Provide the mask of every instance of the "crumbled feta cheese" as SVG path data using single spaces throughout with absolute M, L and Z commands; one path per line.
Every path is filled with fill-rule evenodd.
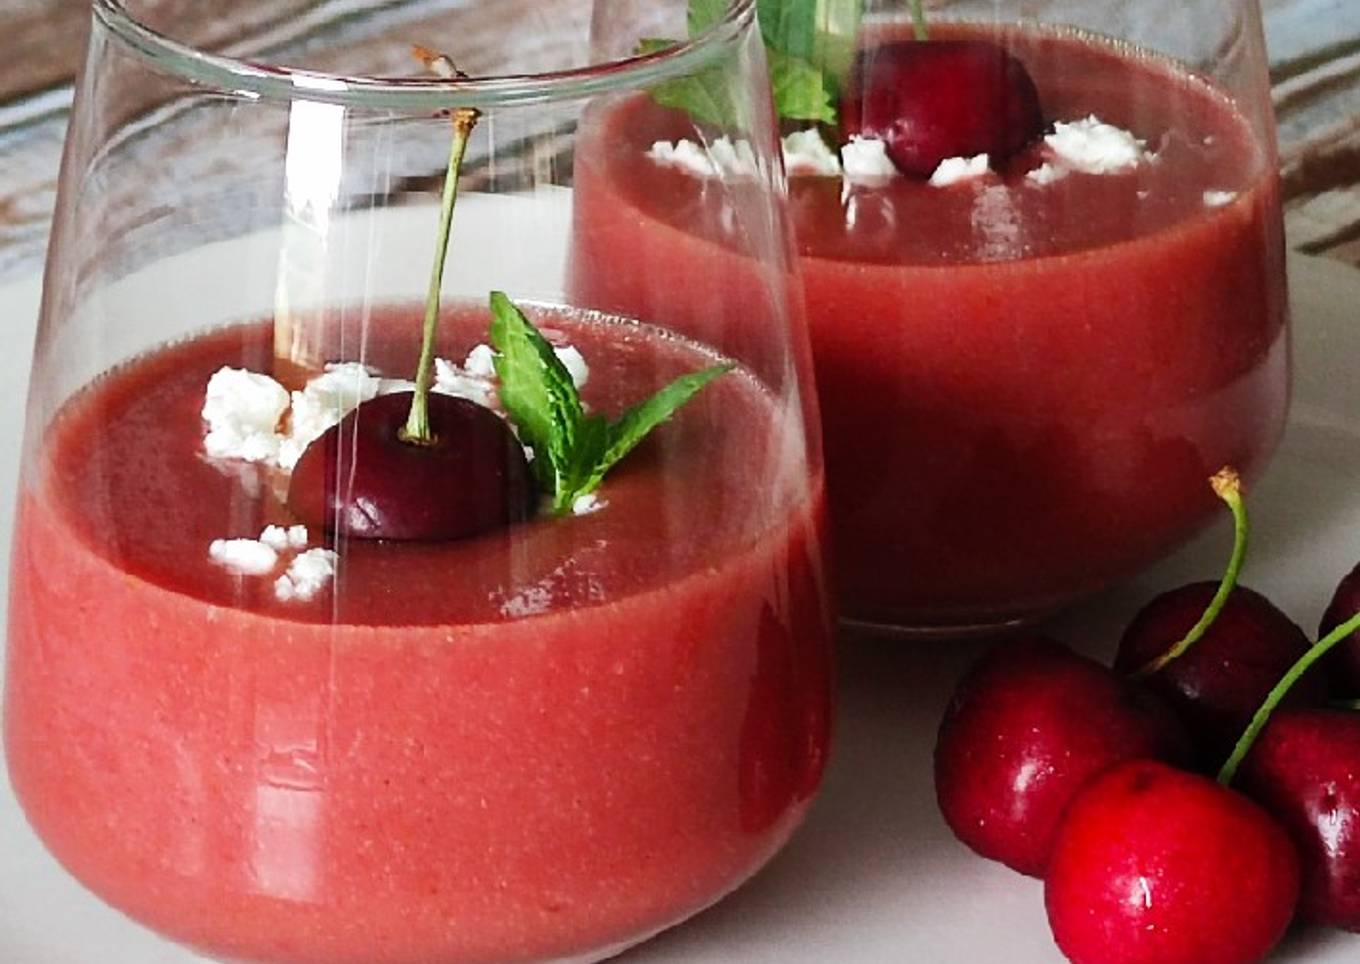
M 1237 192 L 1224 190 L 1208 190 L 1203 193 L 1203 203 L 1207 206 L 1212 208 L 1224 206 L 1230 203 L 1238 197 Z
M 291 392 L 291 416 L 288 433 L 281 439 L 278 452 L 278 462 L 284 469 L 293 469 L 308 445 L 360 404 L 377 396 L 383 387 L 383 380 L 356 361 L 328 365 L 324 373 L 311 379 L 303 390 Z
M 591 493 L 579 497 L 574 500 L 572 506 L 573 515 L 581 516 L 591 514 L 604 508 L 608 503 L 598 498 L 597 494 Z
M 1030 171 L 1026 175 L 1026 180 L 1041 186 L 1047 185 L 1066 177 L 1069 172 L 1067 168 L 1059 166 L 1045 161 L 1041 166 Z
M 465 372 L 472 376 L 490 379 L 496 376 L 494 364 L 495 350 L 488 344 L 478 344 L 468 354 L 463 366 Z
M 730 176 L 752 176 L 759 170 L 751 144 L 743 139 L 735 142 L 724 135 L 704 146 L 685 138 L 676 142 L 656 141 L 646 155 L 659 163 L 677 167 L 699 177 L 712 177 L 720 174 Z
M 753 150 L 749 142 L 742 140 L 734 142 L 726 136 L 721 136 L 708 145 L 708 151 L 719 172 L 729 176 L 751 176 L 757 172 L 758 166 Z
M 553 351 L 569 373 L 575 386 L 579 389 L 584 387 L 587 383 L 589 378 L 589 368 L 584 358 L 578 349 L 570 345 L 556 348 Z
M 1053 133 L 1045 136 L 1044 141 L 1063 165 L 1074 170 L 1089 174 L 1105 174 L 1125 171 L 1150 158 L 1145 142 L 1128 131 L 1100 120 L 1094 114 L 1070 123 L 1056 122 Z
M 449 361 L 438 357 L 435 362 L 435 379 L 432 387 L 434 391 L 443 394 L 467 399 L 487 407 L 492 407 L 494 384 L 490 379 L 477 375 L 473 375 Z
M 712 177 L 718 173 L 717 167 L 700 145 L 687 139 L 683 139 L 674 143 L 667 141 L 656 141 L 647 153 L 648 157 L 659 163 L 679 168 L 699 177 Z
M 282 552 L 290 548 L 289 531 L 283 527 L 276 525 L 267 525 L 261 533 L 258 541 L 278 552 Z
M 245 575 L 263 575 L 272 571 L 278 563 L 278 554 L 275 549 L 261 541 L 244 538 L 215 539 L 209 545 L 209 557 L 215 563 L 237 573 Z
M 298 549 L 305 548 L 309 540 L 309 532 L 305 525 L 298 524 L 286 528 L 279 525 L 270 525 L 266 526 L 259 537 L 259 541 L 281 553 L 291 549 Z
M 989 171 L 989 155 L 984 153 L 970 157 L 953 157 L 942 160 L 932 174 L 929 180 L 930 185 L 936 187 L 945 187 L 986 175 Z
M 299 554 L 292 560 L 287 569 L 274 583 L 275 596 L 282 601 L 300 600 L 305 601 L 312 599 L 334 576 L 339 557 L 332 549 L 314 548 Z
M 892 177 L 897 174 L 897 169 L 887 154 L 885 142 L 879 139 L 851 136 L 850 141 L 840 149 L 845 176 L 852 181 L 861 180 L 869 181 Z
M 288 406 L 288 393 L 278 382 L 268 376 L 223 366 L 209 378 L 202 415 L 209 427 L 204 440 L 205 451 L 210 457 L 239 459 L 250 462 L 271 462 L 277 455 L 279 443 L 277 431 L 278 423 Z
M 786 135 L 782 140 L 782 147 L 786 172 L 790 176 L 840 176 L 841 164 L 835 153 L 829 147 L 817 129 L 808 129 Z

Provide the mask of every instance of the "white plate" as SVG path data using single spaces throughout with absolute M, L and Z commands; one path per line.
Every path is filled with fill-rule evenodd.
M 908 645 L 857 641 L 842 649 L 839 736 L 826 788 L 806 827 L 780 857 L 753 882 L 709 912 L 625 956 L 629 962 L 809 962 L 972 964 L 1045 964 L 1062 961 L 1047 934 L 1040 884 L 972 856 L 948 834 L 935 809 L 931 777 L 931 752 L 935 727 L 953 683 L 979 650 L 975 644 Z M 1319 259 L 1292 259 L 1298 386 L 1289 432 L 1269 475 L 1252 494 L 1256 536 L 1245 580 L 1268 593 L 1306 628 L 1313 629 L 1336 581 L 1360 556 L 1360 382 L 1350 371 L 1360 356 L 1355 306 L 1360 304 L 1360 273 Z M 0 961 L 20 964 L 183 964 L 199 959 L 134 925 L 87 894 L 49 858 L 25 824 L 0 769 Z M 1134 581 L 1055 621 L 1052 631 L 1090 651 L 1107 651 L 1132 613 L 1155 592 L 1188 580 L 1217 577 L 1228 548 L 1229 530 L 1224 524 Z M 23 384 L 37 285 L 30 283 L 0 289 L 0 314 L 12 327 L 0 335 L 0 378 L 13 387 Z M 1272 960 L 1334 964 L 1360 960 L 1360 937 L 1314 929 L 1295 935 Z M 18 416 L 13 400 L 0 414 L 0 500 L 11 506 Z M 9 514 L 0 517 L 0 540 L 8 544 Z

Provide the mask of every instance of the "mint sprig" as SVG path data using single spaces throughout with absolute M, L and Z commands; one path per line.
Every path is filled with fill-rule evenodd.
M 766 50 L 775 109 L 781 118 L 830 124 L 838 123 L 837 98 L 852 63 L 863 0 L 759 0 L 757 9 Z M 730 90 L 731 78 L 720 66 L 661 84 L 653 90 L 654 99 L 664 106 L 685 110 L 698 122 L 732 127 L 737 120 Z M 726 13 L 729 0 L 689 0 L 688 33 L 693 37 L 717 24 Z M 675 45 L 675 40 L 643 39 L 637 51 L 644 55 Z
M 587 414 L 568 370 L 547 341 L 503 291 L 492 291 L 490 298 L 492 317 L 489 337 L 496 354 L 493 363 L 500 382 L 499 399 L 519 431 L 520 438 L 534 453 L 533 465 L 544 492 L 551 498 L 555 514 L 570 512 L 576 500 L 595 491 L 611 469 L 629 454 L 644 438 L 710 382 L 734 368 L 731 364 L 718 365 L 681 376 L 612 422 L 599 415 Z

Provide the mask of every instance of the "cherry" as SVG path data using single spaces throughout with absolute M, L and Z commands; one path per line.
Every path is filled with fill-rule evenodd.
M 529 518 L 534 512 L 537 491 L 523 450 L 506 423 L 492 411 L 466 399 L 431 393 L 427 403 L 434 444 L 420 445 L 405 442 L 398 436 L 407 419 L 413 395 L 408 392 L 380 396 L 359 406 L 310 444 L 294 468 L 288 492 L 288 505 L 302 522 L 347 536 L 370 539 L 434 540 L 464 537 Z
M 1360 932 L 1360 715 L 1353 711 L 1315 709 L 1280 711 L 1273 716 L 1245 760 L 1240 773 L 1240 787 L 1273 814 L 1291 834 L 1301 854 L 1303 873 L 1300 913 L 1308 921 Z
M 1111 768 L 1088 784 L 1072 801 L 1057 834 L 1045 886 L 1048 919 L 1059 948 L 1075 964 L 1248 964 L 1262 960 L 1284 933 L 1293 915 L 1299 890 L 1299 859 L 1286 832 L 1250 800 L 1204 777 L 1179 771 L 1156 761 L 1135 760 Z
M 1238 584 L 1212 624 L 1193 646 L 1142 682 L 1163 699 L 1184 719 L 1204 765 L 1221 764 L 1267 695 L 1285 673 L 1311 645 L 1302 630 L 1261 594 Z M 1116 672 L 1132 673 L 1167 651 L 1197 623 L 1219 586 L 1202 581 L 1161 594 L 1139 612 L 1123 635 L 1114 664 Z M 1314 705 L 1327 697 L 1325 681 L 1318 673 L 1310 673 L 1290 693 L 1287 705 Z
M 927 178 L 945 158 L 989 154 L 994 165 L 1016 153 L 1040 134 L 1044 126 L 1036 86 L 1022 63 L 998 45 L 980 41 L 901 41 L 870 48 L 860 53 L 841 103 L 844 134 L 883 139 L 888 155 L 901 172 Z
M 1189 758 L 1189 744 L 1177 720 L 1158 700 L 1099 664 L 1047 638 L 1036 637 L 1003 643 L 977 663 L 957 689 L 940 727 L 935 753 L 936 792 L 942 814 L 959 839 L 984 857 L 998 860 L 1023 873 L 1038 876 L 1044 872 L 1060 815 L 1082 785 L 1112 764 L 1138 756 L 1180 761 Z
M 1360 696 L 1360 634 L 1353 634 L 1327 656 L 1328 673 L 1332 678 L 1337 695 L 1349 697 Z M 1320 637 L 1327 635 L 1334 628 L 1360 611 L 1360 564 L 1341 580 L 1321 621 L 1319 632 Z

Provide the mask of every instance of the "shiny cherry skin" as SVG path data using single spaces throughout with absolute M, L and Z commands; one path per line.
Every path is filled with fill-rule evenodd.
M 1050 925 L 1058 946 L 1073 964 L 1251 964 L 1263 960 L 1283 935 L 1294 913 L 1299 890 L 1299 860 L 1289 836 L 1266 812 L 1245 797 L 1202 776 L 1179 771 L 1159 762 L 1138 760 L 1120 764 L 1097 777 L 1074 798 L 1058 830 L 1044 891 Z
M 1243 791 L 1272 813 L 1292 836 L 1302 858 L 1303 881 L 1299 915 L 1307 921 L 1360 933 L 1360 712 L 1327 709 L 1277 711 L 1247 757 L 1236 781 Z
M 1168 703 L 1184 721 L 1205 769 L 1214 769 L 1222 764 L 1271 689 L 1311 645 L 1303 631 L 1263 595 L 1238 584 L 1207 633 L 1184 654 L 1142 683 Z M 1142 609 L 1124 632 L 1114 663 L 1116 672 L 1128 675 L 1171 648 L 1199 619 L 1217 590 L 1217 583 L 1200 582 L 1163 593 Z M 1316 705 L 1327 698 L 1327 684 L 1321 673 L 1311 672 L 1296 685 L 1287 698 L 1287 705 Z
M 1044 125 L 1036 86 L 1022 62 L 997 45 L 981 41 L 898 41 L 862 50 L 841 101 L 842 134 L 883 139 L 890 159 L 904 173 L 927 178 L 945 158 L 989 154 L 994 165 L 1016 153 L 1040 134 Z
M 537 493 L 524 451 L 505 421 L 487 408 L 465 399 L 431 392 L 427 407 L 434 440 L 428 447 L 404 442 L 399 435 L 407 420 L 413 394 L 408 392 L 380 396 L 360 405 L 308 446 L 294 469 L 288 490 L 288 505 L 301 521 L 348 538 L 407 540 L 442 540 L 466 537 L 532 517 Z
M 1360 633 L 1353 633 L 1324 657 L 1325 671 L 1332 681 L 1335 695 L 1346 698 L 1360 698 Z M 1321 621 L 1319 632 L 1319 638 L 1328 634 L 1334 628 L 1360 611 L 1360 564 L 1341 580 Z
M 936 794 L 942 814 L 958 838 L 976 852 L 1028 875 L 1043 876 L 1059 819 L 1071 799 L 1088 780 L 1115 763 L 1135 757 L 1151 757 L 1180 762 L 1190 757 L 1189 741 L 1174 716 L 1156 698 L 1112 673 L 1109 669 L 1047 638 L 1035 637 L 1003 642 L 977 664 L 958 687 L 940 728 L 935 751 Z

